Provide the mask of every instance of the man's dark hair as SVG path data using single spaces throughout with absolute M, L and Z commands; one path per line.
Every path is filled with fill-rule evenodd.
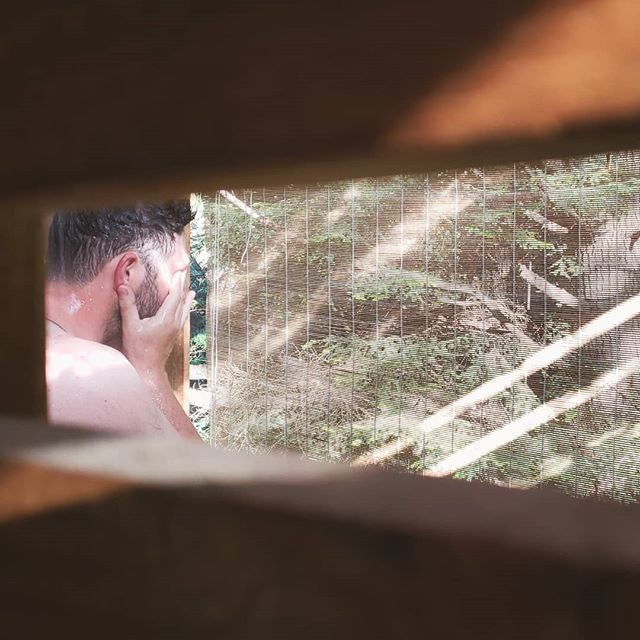
M 175 234 L 179 234 L 194 217 L 188 200 L 179 200 L 156 204 L 139 204 L 129 207 L 116 207 L 92 210 L 84 210 L 55 213 L 49 229 L 47 263 L 48 279 L 79 283 L 91 282 L 111 259 L 126 251 L 137 251 L 145 264 L 149 265 L 150 253 L 155 250 L 168 254 L 173 248 Z

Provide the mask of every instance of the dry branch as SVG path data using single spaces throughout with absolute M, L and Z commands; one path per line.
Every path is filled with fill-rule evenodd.
M 550 283 L 544 278 L 522 264 L 520 266 L 520 275 L 525 281 L 533 286 L 545 295 L 552 298 L 561 304 L 573 307 L 579 306 L 579 301 L 577 297 L 568 292 L 564 289 Z
M 473 297 L 483 303 L 491 311 L 497 313 L 501 321 L 509 320 L 513 322 L 516 318 L 515 312 L 509 308 L 506 304 L 493 299 L 487 296 L 484 292 L 464 284 L 454 284 L 435 277 L 429 277 L 429 286 L 446 291 L 457 293 L 462 293 Z
M 248 205 L 232 193 L 225 190 L 220 190 L 219 194 L 228 201 L 243 211 L 251 217 L 263 223 L 268 223 L 269 222 L 266 216 L 252 207 Z
M 565 227 L 553 221 L 537 212 L 530 210 L 525 210 L 524 215 L 538 223 L 545 229 L 552 232 L 560 233 L 564 234 L 568 233 L 568 229 Z

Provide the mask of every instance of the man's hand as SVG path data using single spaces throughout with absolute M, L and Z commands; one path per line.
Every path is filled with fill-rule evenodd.
M 180 332 L 188 318 L 191 304 L 195 296 L 193 291 L 184 292 L 186 276 L 185 272 L 176 272 L 173 277 L 169 293 L 156 314 L 150 318 L 140 319 L 133 291 L 126 285 L 121 285 L 117 291 L 122 321 L 122 337 L 123 353 L 142 377 L 156 376 L 164 372 L 165 364 Z
M 193 291 L 185 292 L 186 273 L 176 273 L 173 277 L 169 293 L 155 316 L 140 320 L 134 294 L 127 285 L 120 286 L 117 291 L 122 320 L 122 330 L 123 352 L 149 390 L 153 401 L 178 434 L 201 442 L 200 436 L 172 391 L 165 368 L 165 364 L 178 335 L 188 318 L 190 306 L 195 295 Z

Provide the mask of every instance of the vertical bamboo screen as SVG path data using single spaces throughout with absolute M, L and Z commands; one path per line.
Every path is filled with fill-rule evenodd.
M 640 260 L 640 155 L 637 151 L 574 159 L 333 183 L 235 191 L 203 196 L 191 239 L 201 287 L 192 327 L 201 363 L 192 383 L 192 414 L 204 437 L 213 443 L 257 452 L 286 447 L 315 459 L 380 464 L 400 470 L 433 473 L 522 487 L 548 485 L 575 494 L 633 500 L 640 489 L 639 319 Z

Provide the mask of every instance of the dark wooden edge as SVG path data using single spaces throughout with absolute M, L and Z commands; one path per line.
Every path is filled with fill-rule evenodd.
M 640 511 L 611 504 L 589 504 L 546 492 L 512 492 L 501 488 L 308 462 L 284 456 L 244 456 L 174 440 L 110 438 L 15 421 L 0 424 L 0 561 L 4 570 L 0 585 L 4 629 L 30 638 L 49 629 L 81 638 L 90 627 L 92 638 L 131 637 L 194 638 L 206 633 L 228 638 L 383 638 L 420 632 L 467 639 L 471 629 L 479 638 L 596 638 L 608 630 L 617 637 L 632 637 L 636 616 L 635 594 L 640 577 Z
M 180 402 L 187 413 L 189 412 L 189 400 L 188 396 L 189 384 L 189 361 L 190 339 L 190 327 L 188 320 L 176 342 L 167 362 L 166 368 L 171 385 L 177 398 Z M 183 233 L 183 239 L 187 252 L 190 252 L 190 230 L 187 226 Z M 190 282 L 189 273 L 187 273 L 187 281 L 186 286 L 189 287 Z
M 0 344 L 0 362 L 2 367 L 0 397 L 0 410 L 2 414 L 46 419 L 45 354 L 44 288 L 45 266 L 45 224 L 39 210 L 22 206 L 15 205 L 3 209 L 3 223 L 0 227 L 0 268 L 3 275 L 0 287 L 3 301 Z
M 256 456 L 216 449 L 171 438 L 136 437 L 128 438 L 47 426 L 37 422 L 7 419 L 1 421 L 0 460 L 6 473 L 7 464 L 14 470 L 39 468 L 43 475 L 35 482 L 56 484 L 56 478 L 70 473 L 79 479 L 70 490 L 77 493 L 80 487 L 97 481 L 117 491 L 154 486 L 159 490 L 187 490 L 198 500 L 224 498 L 260 508 L 318 516 L 330 520 L 357 522 L 393 530 L 434 532 L 490 539 L 541 554 L 549 553 L 587 565 L 607 564 L 640 572 L 640 548 L 633 542 L 640 534 L 640 511 L 639 507 L 575 499 L 545 490 L 517 491 L 476 483 L 419 477 L 371 468 L 355 469 L 343 465 L 313 462 L 282 454 Z M 4 520 L 11 520 L 11 504 L 18 506 L 33 492 L 26 485 L 22 494 L 12 494 L 2 483 Z
M 637 140 L 640 108 L 636 69 L 640 52 L 634 27 L 640 13 L 636 0 L 569 2 L 558 0 L 496 0 L 490 3 L 353 0 L 327 3 L 321 10 L 308 4 L 218 3 L 195 1 L 188 12 L 183 5 L 142 0 L 131 6 L 88 0 L 82 5 L 61 1 L 55 12 L 41 1 L 11 7 L 3 23 L 0 78 L 8 93 L 0 108 L 0 126 L 5 152 L 0 161 L 0 198 L 30 198 L 39 192 L 45 206 L 56 205 L 56 196 L 84 203 L 144 198 L 263 182 L 301 181 L 483 164 L 559 154 L 570 155 L 596 148 L 604 150 L 636 145 L 622 129 L 626 128 Z M 458 148 L 437 146 L 458 141 Z
M 275 159 L 268 163 L 252 164 L 250 160 L 239 166 L 230 165 L 222 166 L 204 161 L 190 169 L 175 170 L 147 175 L 143 172 L 125 177 L 104 176 L 100 179 L 47 187 L 43 185 L 24 191 L 3 194 L 0 199 L 3 206 L 0 213 L 16 207 L 38 210 L 46 215 L 58 208 L 96 206 L 139 201 L 142 193 L 150 201 L 187 196 L 191 193 L 209 193 L 221 189 L 234 189 L 291 184 L 313 184 L 326 181 L 476 167 L 488 167 L 516 162 L 539 161 L 546 159 L 579 157 L 583 155 L 636 149 L 640 147 L 640 120 L 630 119 L 612 123 L 579 127 L 560 132 L 556 135 L 477 142 L 466 145 L 395 150 L 373 148 L 364 153 L 293 155 L 288 159 Z

